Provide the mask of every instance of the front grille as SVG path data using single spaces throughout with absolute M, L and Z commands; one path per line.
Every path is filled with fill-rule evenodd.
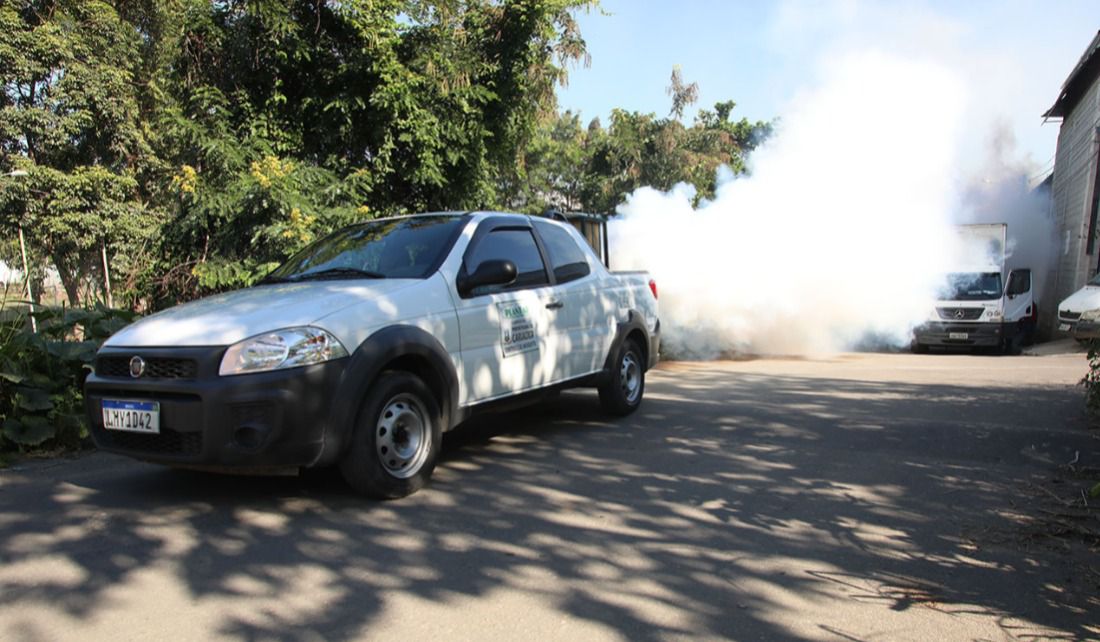
M 940 318 L 946 320 L 976 320 L 980 318 L 984 310 L 983 308 L 954 308 L 942 307 L 937 309 Z
M 179 455 L 200 455 L 202 450 L 202 432 L 179 432 L 169 429 L 162 428 L 159 434 L 134 433 L 103 429 L 97 427 L 97 432 L 100 439 L 106 446 L 137 453 Z
M 152 357 L 145 360 L 146 364 L 145 371 L 142 378 L 155 379 L 195 379 L 197 372 L 197 363 L 193 359 Z M 130 361 L 132 357 L 108 356 L 98 358 L 96 365 L 96 374 L 102 377 L 113 378 L 131 378 L 130 371 Z
M 1060 310 L 1059 313 L 1059 318 L 1063 320 L 1070 321 L 1077 321 L 1081 316 L 1081 312 L 1074 312 L 1067 310 Z
M 937 333 L 966 332 L 972 336 L 983 335 L 994 335 L 999 333 L 1001 328 L 1000 324 L 991 323 L 969 322 L 931 322 L 924 325 L 923 329 L 929 332 Z

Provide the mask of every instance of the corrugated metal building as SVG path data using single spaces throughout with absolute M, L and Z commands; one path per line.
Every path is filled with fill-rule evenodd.
M 1055 305 L 1080 288 L 1100 269 L 1100 254 L 1098 246 L 1098 207 L 1100 203 L 1100 161 L 1100 33 L 1099 31 L 1064 83 L 1054 104 L 1043 116 L 1050 119 L 1062 119 L 1055 158 L 1052 189 L 1053 213 L 1058 230 L 1059 245 L 1054 274 L 1054 296 L 1047 298 Z

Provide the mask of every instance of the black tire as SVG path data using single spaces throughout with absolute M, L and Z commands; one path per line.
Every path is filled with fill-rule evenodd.
M 627 339 L 620 346 L 612 362 L 611 371 L 607 381 L 598 387 L 599 399 L 604 410 L 616 416 L 625 416 L 634 412 L 640 405 L 644 394 L 645 380 L 645 366 L 641 351 L 633 339 Z
M 386 371 L 373 384 L 359 411 L 350 446 L 340 462 L 340 470 L 347 483 L 359 493 L 381 499 L 393 499 L 410 495 L 426 485 L 435 467 L 442 439 L 442 417 L 438 402 L 424 382 L 410 373 Z
M 1036 341 L 1036 337 L 1038 330 L 1039 315 L 1038 310 L 1038 306 L 1033 302 L 1031 314 L 1021 321 L 1023 336 L 1023 346 L 1028 347 L 1033 346 Z
M 1019 332 L 1010 337 L 1005 337 L 1002 341 L 1001 352 L 1003 355 L 1012 356 L 1020 355 L 1022 353 L 1023 341 L 1023 337 Z
M 1037 327 L 1035 321 L 1028 320 L 1023 326 L 1021 330 L 1022 336 L 1022 346 L 1027 347 L 1034 346 L 1036 339 Z
M 918 342 L 914 339 L 910 345 L 910 349 L 913 354 L 924 354 L 928 353 L 929 349 L 927 345 Z

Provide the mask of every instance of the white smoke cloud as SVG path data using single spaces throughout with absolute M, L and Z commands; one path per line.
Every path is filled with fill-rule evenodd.
M 982 167 L 970 175 L 966 188 L 961 195 L 958 219 L 961 223 L 1007 223 L 1006 264 L 1008 269 L 1021 268 L 1032 268 L 1035 301 L 1046 302 L 1044 295 L 1052 275 L 1055 247 L 1057 243 L 1056 228 L 1048 192 L 1034 189 L 1036 180 L 1043 177 L 1034 163 L 1020 157 L 1012 130 L 1004 121 L 994 123 L 988 143 L 985 147 L 986 158 Z
M 844 349 L 869 332 L 905 343 L 911 326 L 927 317 L 937 286 L 948 266 L 951 216 L 957 205 L 956 140 L 966 103 L 963 81 L 947 66 L 874 52 L 838 56 L 822 70 L 817 86 L 799 94 L 784 113 L 777 135 L 753 155 L 751 176 L 725 180 L 712 201 L 693 209 L 691 188 L 683 185 L 665 194 L 645 187 L 630 195 L 609 227 L 613 266 L 617 269 L 647 269 L 655 276 L 661 291 L 663 340 L 669 352 L 687 358 L 711 358 L 729 352 L 764 354 L 822 354 Z

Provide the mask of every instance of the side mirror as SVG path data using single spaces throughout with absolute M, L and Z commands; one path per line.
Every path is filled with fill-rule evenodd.
M 458 284 L 459 293 L 465 297 L 476 288 L 486 286 L 501 286 L 513 283 L 517 277 L 517 268 L 513 261 L 499 259 L 494 259 L 481 262 L 472 274 L 459 279 Z

